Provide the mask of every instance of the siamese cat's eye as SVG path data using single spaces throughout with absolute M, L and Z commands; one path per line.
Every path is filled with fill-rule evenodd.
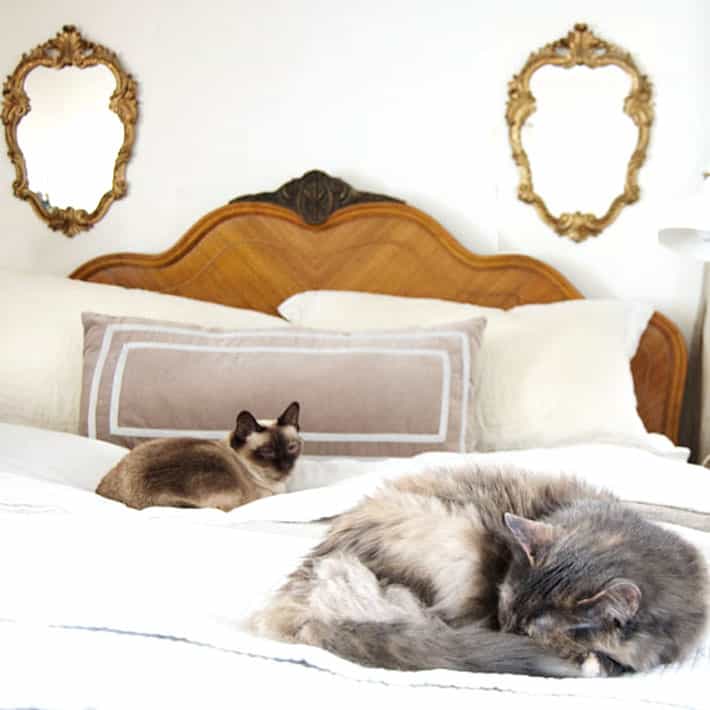
M 274 449 L 270 447 L 263 447 L 258 450 L 259 455 L 260 455 L 265 458 L 273 458 L 275 454 Z
M 288 444 L 287 449 L 288 453 L 292 454 L 298 452 L 300 448 L 300 443 L 298 442 L 292 442 Z

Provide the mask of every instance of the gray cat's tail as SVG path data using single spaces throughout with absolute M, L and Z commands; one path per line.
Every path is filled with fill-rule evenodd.
M 389 622 L 354 622 L 344 621 L 332 623 L 313 621 L 309 622 L 307 632 L 310 642 L 349 660 L 366 666 L 409 671 L 415 670 L 448 669 L 472 672 L 521 674 L 552 677 L 575 677 L 598 674 L 598 666 L 593 659 L 581 667 L 557 656 L 527 637 L 489 630 L 476 625 L 454 628 L 437 619 L 430 619 L 427 623 Z
M 473 672 L 509 673 L 561 677 L 600 675 L 598 660 L 593 657 L 583 667 L 564 660 L 528 637 L 495 631 L 475 623 L 459 627 L 450 626 L 421 604 L 410 590 L 399 584 L 381 584 L 372 572 L 353 556 L 340 554 L 311 561 L 293 574 L 287 584 L 278 591 L 269 604 L 251 619 L 255 632 L 280 640 L 315 645 L 361 665 L 400 670 L 425 670 L 441 668 Z

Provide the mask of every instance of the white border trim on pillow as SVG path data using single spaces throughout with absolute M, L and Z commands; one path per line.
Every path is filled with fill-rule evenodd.
M 444 350 L 413 348 L 408 349 L 347 347 L 337 348 L 280 348 L 261 346 L 253 348 L 163 344 L 136 341 L 122 346 L 112 384 L 109 417 L 110 434 L 145 438 L 191 436 L 213 439 L 223 438 L 229 432 L 215 430 L 203 431 L 129 427 L 122 427 L 118 421 L 121 386 L 128 353 L 131 348 L 187 350 L 202 350 L 210 352 L 282 352 L 345 353 L 356 352 L 382 353 L 407 356 L 422 355 L 440 358 L 442 363 L 442 393 L 438 432 L 431 434 L 411 434 L 383 432 L 374 434 L 318 432 L 301 432 L 305 441 L 326 442 L 419 443 L 425 444 L 445 442 L 448 430 L 448 415 L 451 386 L 451 365 L 449 354 Z M 104 334 L 90 388 L 88 407 L 88 437 L 97 438 L 97 421 L 98 393 L 113 335 L 117 332 L 153 332 L 221 339 L 228 337 L 312 338 L 317 333 L 295 333 L 291 331 L 226 331 L 212 333 L 190 328 L 119 323 L 108 325 Z M 471 359 L 471 346 L 466 334 L 456 331 L 443 330 L 435 332 L 437 336 L 452 337 L 461 343 L 463 390 L 459 439 L 459 450 L 465 453 L 470 393 Z M 432 333 L 373 333 L 367 333 L 369 339 L 412 341 L 431 338 Z M 329 337 L 346 341 L 353 336 L 339 333 L 325 333 Z

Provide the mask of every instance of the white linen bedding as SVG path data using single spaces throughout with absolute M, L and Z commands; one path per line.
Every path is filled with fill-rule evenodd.
M 57 482 L 66 479 L 66 470 L 47 475 L 34 441 L 24 460 L 19 442 L 11 454 L 0 459 L 0 707 L 74 708 L 244 707 L 246 702 L 262 707 L 290 705 L 317 707 L 440 703 L 448 708 L 541 706 L 547 708 L 696 708 L 707 707 L 706 680 L 710 671 L 710 639 L 707 635 L 695 654 L 684 663 L 647 674 L 613 679 L 547 679 L 439 670 L 415 673 L 360 668 L 317 648 L 283 644 L 259 638 L 247 631 L 246 620 L 324 532 L 324 524 L 307 522 L 345 510 L 386 478 L 434 466 L 459 466 L 471 461 L 513 462 L 534 470 L 572 473 L 612 490 L 624 499 L 710 513 L 710 477 L 706 470 L 642 450 L 608 445 L 594 445 L 489 454 L 425 454 L 417 457 L 359 464 L 365 473 L 331 486 L 297 491 L 258 501 L 226 514 L 215 510 L 148 509 L 138 512 L 99 497 L 86 488 L 91 476 L 85 471 L 75 486 Z M 677 526 L 677 530 L 700 546 L 710 562 L 710 533 Z M 118 446 L 106 456 L 123 453 Z

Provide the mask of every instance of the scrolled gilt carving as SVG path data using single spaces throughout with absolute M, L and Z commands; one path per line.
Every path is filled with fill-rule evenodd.
M 8 76 L 3 86 L 2 122 L 4 126 L 9 158 L 15 167 L 16 178 L 13 184 L 13 192 L 18 198 L 29 201 L 34 210 L 48 225 L 52 230 L 59 231 L 70 237 L 89 229 L 105 215 L 113 201 L 124 197 L 127 191 L 126 166 L 133 148 L 138 111 L 137 90 L 136 83 L 130 74 L 125 72 L 116 54 L 102 45 L 87 41 L 74 26 L 66 25 L 56 36 L 23 55 L 13 74 Z M 34 68 L 41 67 L 60 69 L 71 65 L 81 69 L 104 64 L 111 72 L 117 85 L 111 96 L 108 108 L 117 114 L 123 125 L 123 141 L 115 160 L 111 190 L 105 192 L 92 212 L 72 207 L 62 208 L 51 206 L 38 194 L 30 189 L 25 159 L 17 140 L 17 127 L 20 121 L 30 110 L 30 101 L 24 87 L 25 78 Z
M 333 177 L 319 170 L 311 170 L 299 178 L 292 179 L 273 192 L 265 192 L 241 196 L 230 200 L 230 203 L 243 202 L 265 202 L 286 207 L 297 213 L 306 224 L 316 225 L 324 223 L 335 211 L 350 205 L 369 202 L 402 202 L 402 200 L 374 193 L 358 191 L 340 178 Z
M 638 172 L 646 157 L 653 114 L 651 83 L 646 76 L 641 74 L 629 53 L 597 37 L 583 24 L 577 24 L 567 36 L 545 46 L 539 51 L 532 53 L 521 71 L 509 83 L 506 115 L 513 158 L 519 169 L 518 199 L 534 206 L 541 218 L 559 234 L 578 242 L 599 234 L 614 221 L 624 206 L 639 200 Z M 521 133 L 525 120 L 536 111 L 536 100 L 530 89 L 530 81 L 537 70 L 547 65 L 569 68 L 582 64 L 592 69 L 614 65 L 628 74 L 631 80 L 631 90 L 624 102 L 623 110 L 638 128 L 638 138 L 627 168 L 623 191 L 615 197 L 606 212 L 601 216 L 579 211 L 564 213 L 557 217 L 551 213 L 541 196 L 535 192 L 529 159 L 523 147 Z

